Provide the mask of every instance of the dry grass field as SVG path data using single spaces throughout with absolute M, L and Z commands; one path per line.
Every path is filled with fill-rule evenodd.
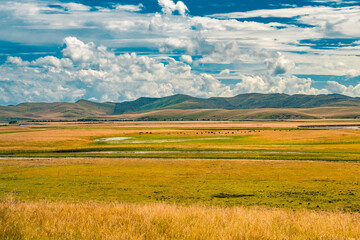
M 301 211 L 294 211 L 256 207 L 246 208 L 240 206 L 230 208 L 195 206 L 188 207 L 159 203 L 142 205 L 113 203 L 109 204 L 102 204 L 90 202 L 78 203 L 68 203 L 28 202 L 20 203 L 7 200 L 0 203 L 0 239 L 135 239 L 202 239 L 206 240 L 229 239 L 329 239 L 337 240 L 346 239 L 359 239 L 360 233 L 360 214 L 356 213 Z
M 360 183 L 360 131 L 356 128 L 357 121 L 323 120 L 301 121 L 292 121 L 195 122 L 134 122 L 112 123 L 42 123 L 0 127 L 0 239 L 360 239 Z M 349 125 L 336 129 L 319 129 L 305 128 L 310 125 Z

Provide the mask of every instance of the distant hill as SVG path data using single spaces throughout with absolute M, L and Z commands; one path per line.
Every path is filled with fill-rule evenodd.
M 0 106 L 0 121 L 24 120 L 26 121 L 33 120 L 76 120 L 80 121 L 108 119 L 139 120 L 230 120 L 253 119 L 291 119 L 314 118 L 360 118 L 360 99 L 337 94 L 323 95 L 307 95 L 267 94 L 249 93 L 251 94 L 241 94 L 234 97 L 216 97 L 205 99 L 179 94 L 161 98 L 147 98 L 143 97 L 136 100 L 119 103 L 98 103 L 85 100 L 80 100 L 74 103 L 24 103 L 14 106 Z
M 323 95 L 307 95 L 267 94 L 249 93 L 251 94 L 241 94 L 234 97 L 224 98 L 218 97 L 203 99 L 180 94 L 161 98 L 140 98 L 134 101 L 117 103 L 114 110 L 114 114 L 132 113 L 139 112 L 145 112 L 157 110 L 172 109 L 225 109 L 229 110 L 242 109 L 269 108 L 312 108 L 319 107 L 342 106 L 360 106 L 360 99 L 337 94 Z
M 0 106 L 0 120 L 4 121 L 19 120 L 53 120 L 84 119 L 96 117 L 96 118 L 109 115 L 114 112 L 115 103 L 98 103 L 85 100 L 80 100 L 75 103 L 66 103 L 62 102 L 52 103 L 24 103 L 14 106 Z

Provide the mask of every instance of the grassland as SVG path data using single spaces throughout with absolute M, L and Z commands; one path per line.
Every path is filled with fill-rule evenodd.
M 116 203 L 102 204 L 90 202 L 80 203 L 62 203 L 34 202 L 20 203 L 7 200 L 0 203 L 0 239 L 127 239 L 131 240 L 144 239 L 262 239 L 358 239 L 360 232 L 360 214 L 306 211 L 302 210 L 294 212 L 287 210 L 262 208 L 258 207 L 247 208 L 241 207 L 228 208 L 195 206 L 188 207 L 172 205 L 162 203 L 142 205 L 134 204 L 120 204 Z
M 360 211 L 359 193 L 360 189 L 358 174 L 360 170 L 360 163 L 282 161 L 220 160 L 146 159 L 88 158 L 80 159 L 60 158 L 56 159 L 3 159 L 0 163 L 1 174 L 0 191 L 0 198 L 12 197 L 17 200 L 30 201 L 44 200 L 53 201 L 88 201 L 145 203 L 162 202 L 191 205 L 199 203 L 207 205 L 228 206 L 247 205 L 245 206 L 258 205 L 296 209 L 302 208 L 324 210 Z
M 353 121 L 314 121 L 263 122 L 138 122 L 111 124 L 93 124 L 53 123 L 38 125 L 6 126 L 0 127 L 0 230 L 0 239 L 36 239 L 40 237 L 57 239 L 87 239 L 90 235 L 94 239 L 220 239 L 358 239 L 359 233 L 360 191 L 360 131 L 351 129 L 307 129 L 305 125 L 360 124 Z
M 130 158 L 207 159 L 253 159 L 276 160 L 312 160 L 335 161 L 360 161 L 360 131 L 354 130 L 319 130 L 299 128 L 299 125 L 314 124 L 314 122 L 303 122 L 277 123 L 269 122 L 211 123 L 204 125 L 190 122 L 186 123 L 158 124 L 135 123 L 93 125 L 42 125 L 36 126 L 2 127 L 0 131 L 1 136 L 0 143 L 0 156 L 25 157 L 97 157 Z M 125 137 L 129 139 L 118 141 L 101 141 L 102 138 Z M 345 122 L 345 124 L 354 124 L 354 122 Z M 329 124 L 320 121 L 318 124 Z

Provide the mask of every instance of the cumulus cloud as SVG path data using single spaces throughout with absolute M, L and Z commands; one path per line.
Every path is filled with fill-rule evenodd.
M 25 63 L 20 57 L 16 57 L 11 56 L 7 57 L 7 61 L 5 62 L 19 66 L 23 66 L 28 64 L 29 63 L 25 61 Z
M 193 61 L 192 57 L 188 55 L 182 55 L 180 59 L 182 61 L 186 63 L 191 64 Z
M 287 73 L 292 69 L 293 69 L 295 65 L 294 62 L 288 59 L 283 55 L 280 53 L 278 53 L 278 57 L 274 59 L 269 59 L 265 60 L 269 68 L 270 69 L 271 69 L 273 75 L 278 75 Z
M 115 6 L 116 10 L 125 11 L 136 12 L 141 11 L 144 7 L 144 5 L 140 3 L 141 4 L 135 5 L 123 5 L 119 4 Z
M 187 6 L 181 1 L 178 1 L 175 5 L 174 1 L 170 0 L 158 0 L 159 5 L 162 7 L 162 12 L 166 13 L 167 14 L 173 14 L 173 12 L 177 11 L 179 14 L 184 15 L 188 10 Z
M 350 96 L 357 97 L 360 95 L 360 84 L 358 84 L 354 86 L 352 85 L 346 86 L 334 81 L 328 81 L 327 83 L 327 87 L 331 92 L 341 94 Z
M 259 75 L 240 75 L 242 81 L 235 85 L 235 91 L 239 93 L 247 93 L 251 92 L 266 93 L 276 93 L 299 94 L 322 94 L 330 93 L 325 89 L 316 89 L 311 86 L 312 80 L 308 78 L 299 78 L 295 76 L 281 76 Z
M 195 51 L 199 46 L 196 41 L 194 41 L 191 39 L 170 38 L 169 38 L 163 41 L 160 47 L 160 51 L 165 52 L 182 51 L 190 53 L 195 53 Z
M 182 93 L 200 97 L 221 96 L 232 96 L 239 93 L 250 92 L 316 93 L 317 90 L 311 87 L 311 80 L 292 77 L 273 77 L 269 75 L 239 75 L 240 82 L 233 86 L 223 84 L 211 74 L 194 72 L 191 66 L 184 62 L 190 62 L 191 56 L 183 55 L 181 62 L 171 58 L 166 61 L 147 56 L 140 56 L 134 53 L 117 55 L 103 46 L 98 46 L 93 43 L 85 43 L 74 37 L 66 37 L 64 41 L 64 46 L 62 59 L 51 56 L 42 57 L 30 62 L 24 61 L 20 58 L 9 57 L 7 63 L 0 66 L 0 81 L 2 90 L 6 89 L 0 100 L 4 103 L 10 103 L 28 101 L 72 101 L 82 98 L 100 101 L 115 101 L 131 100 L 144 96 L 160 97 L 177 93 Z M 224 72 L 221 74 L 230 74 L 230 70 Z
M 210 95 L 217 96 L 224 88 L 219 81 L 209 75 L 194 75 L 190 66 L 182 62 L 178 62 L 173 59 L 167 63 L 161 62 L 157 59 L 145 56 L 139 56 L 134 53 L 117 55 L 102 46 L 97 46 L 93 43 L 85 43 L 74 37 L 64 38 L 63 58 L 48 56 L 26 63 L 20 58 L 9 57 L 7 63 L 0 67 L 2 75 L 0 79 L 1 85 L 6 87 L 7 91 L 2 100 L 7 103 L 11 99 L 18 101 L 37 101 L 41 99 L 47 101 L 72 101 L 80 98 L 95 99 L 99 101 L 117 101 L 133 99 L 143 96 L 163 96 L 178 93 L 186 93 L 194 95 L 206 96 Z

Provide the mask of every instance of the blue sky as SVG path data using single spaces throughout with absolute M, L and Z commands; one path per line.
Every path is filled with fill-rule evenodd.
M 0 105 L 17 104 L 23 102 L 38 102 L 75 101 L 79 99 L 87 99 L 100 102 L 132 100 L 143 96 L 158 97 L 181 93 L 200 97 L 231 96 L 248 92 L 302 94 L 325 94 L 336 93 L 360 97 L 360 1 L 331 0 L 285 1 L 266 1 L 200 0 L 196 1 L 150 0 L 137 1 L 59 0 L 28 0 L 16 1 L 0 0 Z

